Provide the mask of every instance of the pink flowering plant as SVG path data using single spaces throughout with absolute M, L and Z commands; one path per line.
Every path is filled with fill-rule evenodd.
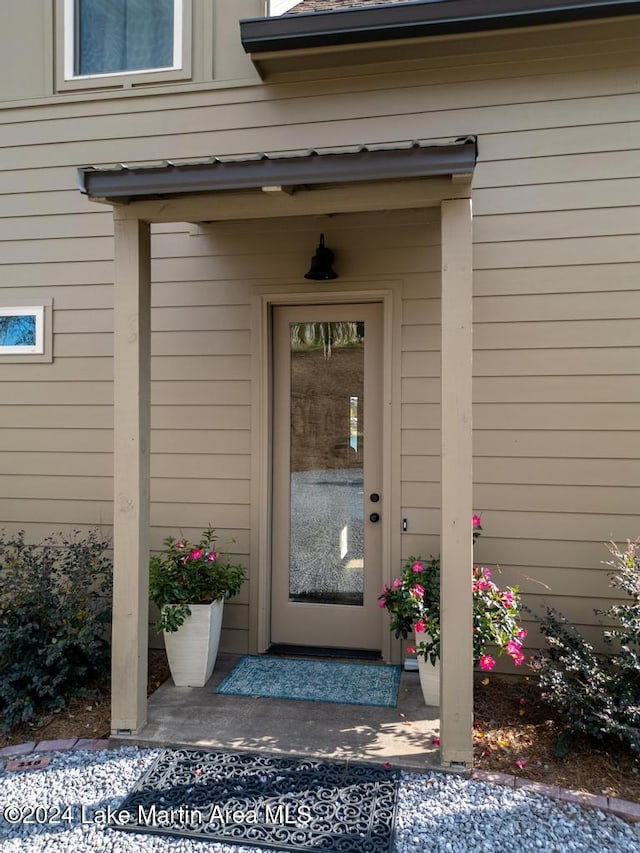
M 208 604 L 217 600 L 230 598 L 238 593 L 245 579 L 245 570 L 243 566 L 224 561 L 216 547 L 217 536 L 212 528 L 208 527 L 203 533 L 198 544 L 193 544 L 183 537 L 177 540 L 168 536 L 164 541 L 165 549 L 161 554 L 152 556 L 149 565 L 149 591 L 151 600 L 159 607 L 160 617 L 155 625 L 156 629 L 171 632 L 177 631 L 191 613 L 190 604 Z
M 408 648 L 434 663 L 440 658 L 440 557 L 432 557 L 428 560 L 411 556 L 405 564 L 401 576 L 385 587 L 379 598 L 380 607 L 388 610 L 391 616 L 390 627 L 396 637 L 405 639 L 415 631 L 425 636 L 415 649 Z M 473 609 L 473 647 L 474 663 L 487 672 L 492 670 L 496 662 L 491 652 L 510 655 L 516 666 L 525 662 L 522 647 L 527 632 L 517 624 L 521 606 L 518 587 L 499 588 L 492 579 L 490 568 L 474 567 L 472 577 Z M 472 521 L 473 543 L 481 534 L 482 530 L 480 516 L 474 515 Z

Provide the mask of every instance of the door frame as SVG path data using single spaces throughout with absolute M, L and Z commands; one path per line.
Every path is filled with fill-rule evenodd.
M 271 617 L 271 557 L 273 440 L 272 417 L 273 385 L 272 341 L 272 315 L 274 306 L 378 302 L 382 304 L 383 367 L 382 372 L 382 493 L 385 497 L 384 511 L 381 515 L 382 571 L 380 586 L 389 582 L 401 564 L 400 431 L 400 358 L 401 350 L 400 281 L 385 281 L 366 286 L 324 286 L 322 291 L 279 290 L 270 292 L 265 288 L 256 288 L 252 306 L 252 410 L 251 559 L 249 591 L 249 634 L 250 652 L 260 654 L 270 645 Z M 382 620 L 380 646 L 384 660 L 400 662 L 401 642 L 393 640 L 387 622 Z

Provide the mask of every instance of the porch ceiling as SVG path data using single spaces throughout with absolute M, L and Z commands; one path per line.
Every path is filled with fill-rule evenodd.
M 433 206 L 439 204 L 442 198 L 467 196 L 477 157 L 477 140 L 472 136 L 437 144 L 424 140 L 257 154 L 231 157 L 212 157 L 196 161 L 179 162 L 167 161 L 129 166 L 122 164 L 106 167 L 85 166 L 78 169 L 80 190 L 91 199 L 116 205 L 123 217 L 133 216 L 149 221 L 211 221 L 224 219 L 255 218 Z

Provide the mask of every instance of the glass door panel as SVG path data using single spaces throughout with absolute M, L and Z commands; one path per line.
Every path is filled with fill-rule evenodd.
M 295 601 L 362 606 L 364 598 L 364 418 L 364 367 L 365 325 L 362 320 L 311 323 L 290 323 L 290 396 L 291 410 L 289 599 Z

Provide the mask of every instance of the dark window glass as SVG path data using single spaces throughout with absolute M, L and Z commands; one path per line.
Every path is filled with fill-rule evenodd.
M 174 0 L 75 0 L 75 75 L 87 75 L 172 67 L 174 47 Z

